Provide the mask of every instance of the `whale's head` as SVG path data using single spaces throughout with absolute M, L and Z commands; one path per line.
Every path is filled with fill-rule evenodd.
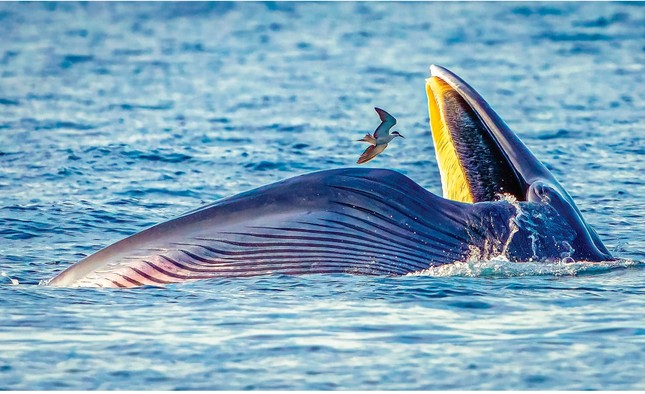
M 530 151 L 488 104 L 473 88 L 452 72 L 440 66 L 433 65 L 430 69 L 431 75 L 426 81 L 430 121 L 444 197 L 449 199 L 467 203 L 494 201 L 504 194 L 513 196 L 517 201 L 549 204 L 570 226 L 576 233 L 573 247 L 576 251 L 576 259 L 598 261 L 612 258 L 594 230 L 588 225 L 571 197 L 554 176 Z

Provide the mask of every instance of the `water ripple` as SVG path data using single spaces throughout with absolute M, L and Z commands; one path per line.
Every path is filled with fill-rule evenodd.
M 25 2 L 0 4 L 0 213 L 0 388 L 11 390 L 251 390 L 508 390 L 636 390 L 645 388 L 644 298 L 645 252 L 643 106 L 643 3 L 283 3 L 185 3 Z M 389 148 L 367 166 L 397 169 L 438 195 L 442 188 L 431 141 L 423 82 L 430 63 L 444 64 L 472 83 L 567 188 L 585 216 L 619 260 L 592 264 L 478 261 L 433 268 L 405 277 L 359 277 L 348 275 L 272 276 L 218 279 L 138 289 L 59 289 L 36 285 L 110 243 L 215 200 L 305 172 L 353 165 L 363 147 L 354 141 L 377 126 L 374 105 L 392 111 L 406 140 Z

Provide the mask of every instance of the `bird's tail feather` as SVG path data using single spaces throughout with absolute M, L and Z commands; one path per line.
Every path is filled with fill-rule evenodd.
M 376 145 L 376 140 L 371 134 L 367 134 L 361 139 L 356 141 L 362 142 L 366 142 L 372 145 Z

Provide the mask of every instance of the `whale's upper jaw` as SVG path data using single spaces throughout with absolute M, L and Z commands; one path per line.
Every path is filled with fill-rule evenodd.
M 426 81 L 430 122 L 442 183 L 444 198 L 469 203 L 497 200 L 501 194 L 509 194 L 519 201 L 543 202 L 547 198 L 578 234 L 579 247 L 589 251 L 591 259 L 611 258 L 610 254 L 593 229 L 588 225 L 571 197 L 546 167 L 539 161 L 489 105 L 472 87 L 452 72 L 440 66 L 432 65 L 430 69 L 431 75 Z

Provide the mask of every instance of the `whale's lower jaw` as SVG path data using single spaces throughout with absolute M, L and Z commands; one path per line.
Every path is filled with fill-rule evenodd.
M 114 244 L 76 264 L 49 282 L 54 286 L 125 287 L 162 284 L 215 277 L 290 274 L 348 273 L 366 275 L 400 275 L 422 270 L 431 266 L 467 260 L 476 250 L 477 256 L 500 254 L 508 238 L 507 224 L 515 209 L 509 204 L 495 208 L 497 224 L 476 217 L 486 209 L 445 200 L 428 192 L 406 177 L 394 171 L 353 168 L 325 171 L 300 176 L 226 199 L 182 217 L 160 224 Z

